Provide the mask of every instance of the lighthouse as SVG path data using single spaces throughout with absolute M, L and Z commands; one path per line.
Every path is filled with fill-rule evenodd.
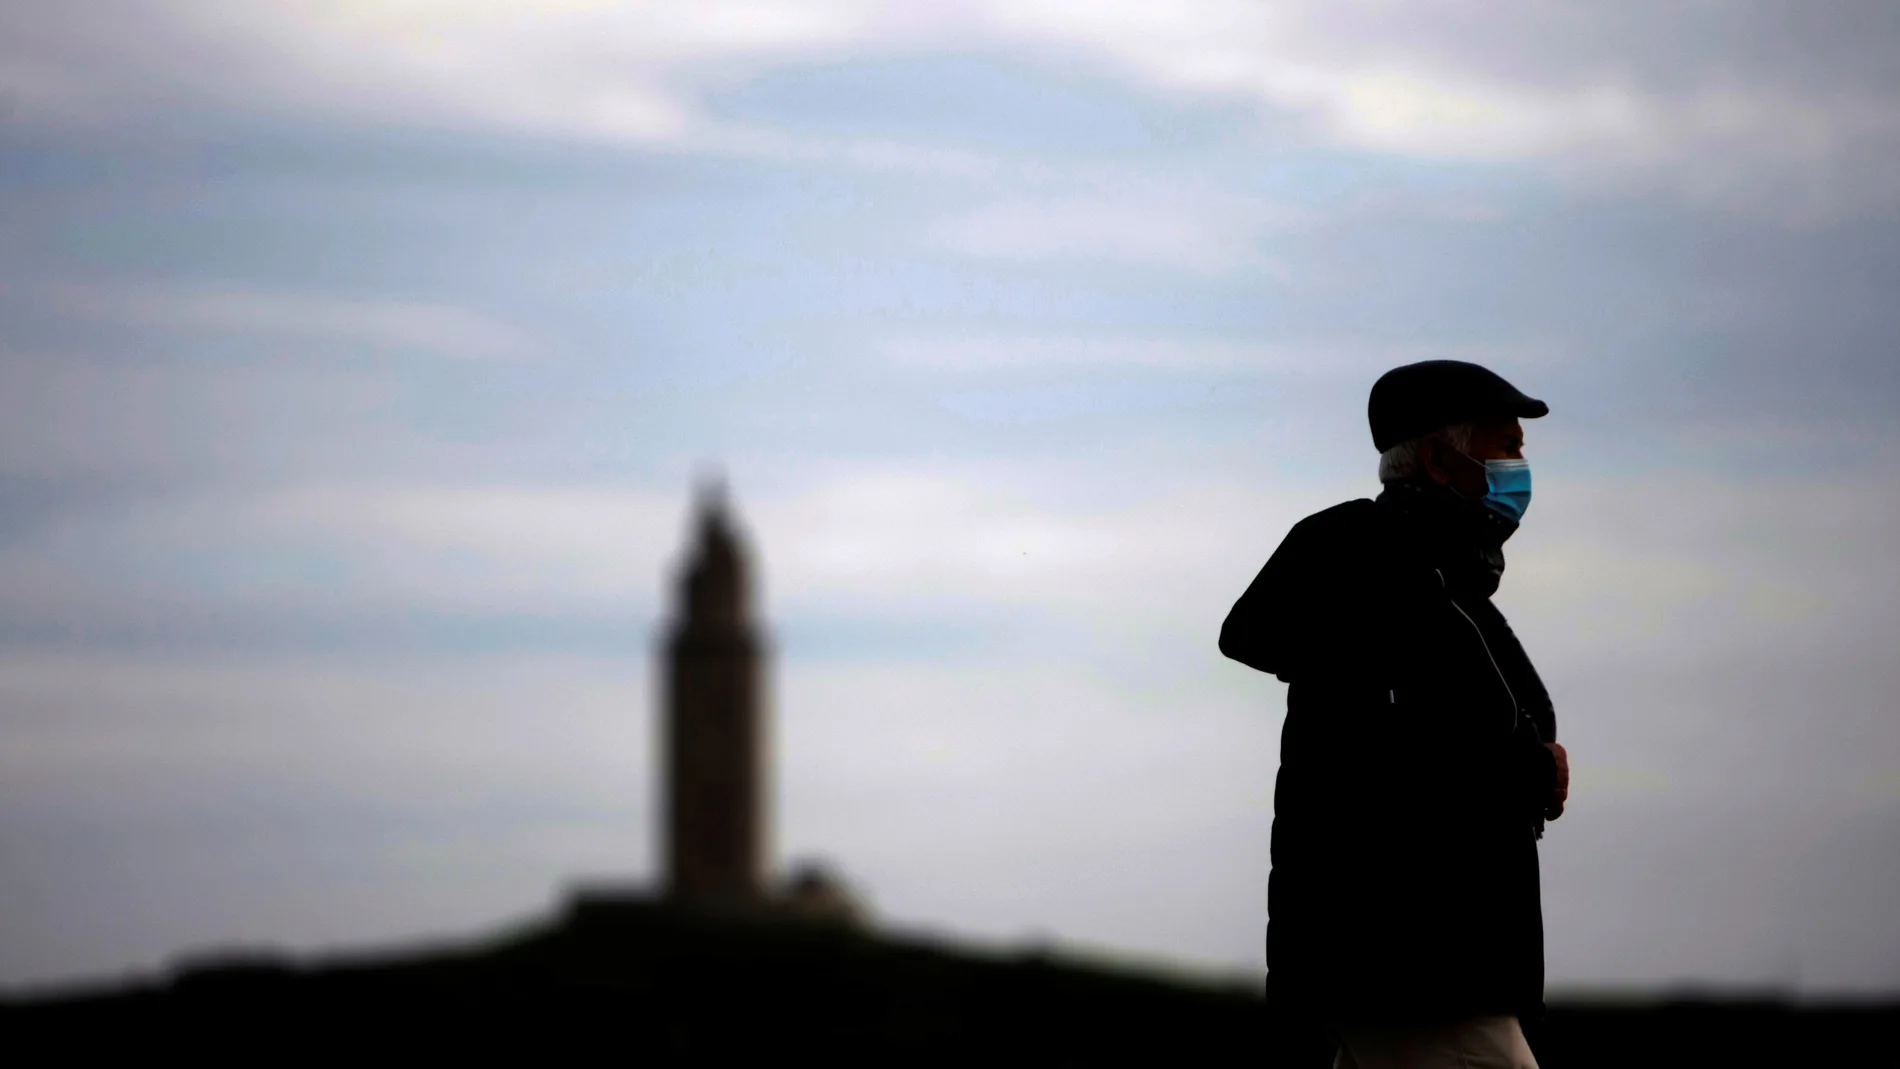
M 665 640 L 663 678 L 664 828 L 667 896 L 685 904 L 759 905 L 766 897 L 767 806 L 766 699 L 763 666 L 765 641 L 753 618 L 748 556 L 734 527 L 723 483 L 709 480 L 699 488 L 692 544 L 676 582 L 676 614 Z

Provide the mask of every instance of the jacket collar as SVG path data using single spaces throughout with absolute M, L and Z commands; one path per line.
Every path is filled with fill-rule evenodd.
M 1517 524 L 1475 501 L 1464 499 L 1437 485 L 1411 481 L 1388 483 L 1376 502 L 1398 519 L 1402 538 L 1415 548 L 1426 564 L 1441 571 L 1449 588 L 1489 598 L 1497 589 L 1506 563 L 1501 546 L 1516 530 Z

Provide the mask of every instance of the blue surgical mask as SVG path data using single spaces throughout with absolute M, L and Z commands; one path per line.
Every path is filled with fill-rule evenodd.
M 1487 492 L 1481 503 L 1493 511 L 1514 522 L 1521 522 L 1530 502 L 1532 494 L 1531 474 L 1528 461 L 1521 459 L 1498 459 L 1483 461 L 1486 474 Z

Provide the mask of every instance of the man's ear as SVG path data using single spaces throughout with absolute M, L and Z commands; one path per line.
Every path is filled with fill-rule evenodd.
M 1420 441 L 1418 452 L 1418 467 L 1429 479 L 1440 485 L 1448 485 L 1453 481 L 1446 454 L 1449 444 L 1440 434 L 1429 434 Z

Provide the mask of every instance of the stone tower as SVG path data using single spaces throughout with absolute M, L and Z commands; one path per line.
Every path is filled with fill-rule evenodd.
M 665 835 L 667 894 L 679 901 L 757 904 L 765 897 L 766 788 L 765 720 L 762 663 L 764 641 L 752 620 L 747 560 L 731 521 L 722 484 L 712 481 L 700 487 L 695 539 L 678 585 L 679 611 L 666 643 L 664 674 Z

